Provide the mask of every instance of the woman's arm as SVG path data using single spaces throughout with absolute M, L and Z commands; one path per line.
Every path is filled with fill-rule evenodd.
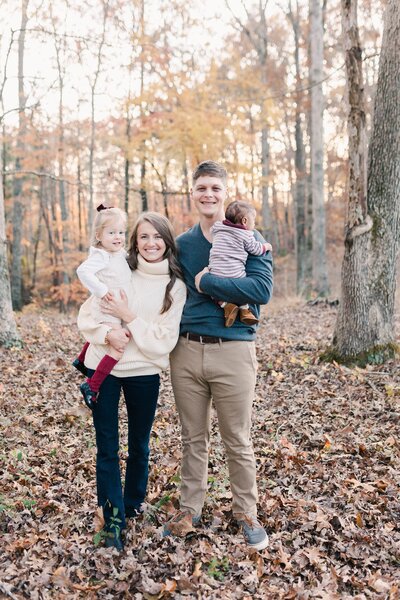
M 183 282 L 178 280 L 171 292 L 172 298 L 172 304 L 169 310 L 161 315 L 153 321 L 149 322 L 137 315 L 133 321 L 127 323 L 127 327 L 131 333 L 134 341 L 137 345 L 141 352 L 151 360 L 155 360 L 171 352 L 175 346 L 177 342 L 179 334 L 179 326 L 184 305 L 186 301 L 186 288 Z
M 92 344 L 104 345 L 108 343 L 114 348 L 119 351 L 123 351 L 130 338 L 129 333 L 123 329 L 113 330 L 108 324 L 101 324 L 92 316 L 91 299 L 88 299 L 81 307 L 78 314 L 77 322 L 78 328 L 87 341 Z

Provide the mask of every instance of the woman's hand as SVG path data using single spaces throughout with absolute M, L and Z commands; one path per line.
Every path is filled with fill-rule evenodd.
M 128 323 L 135 319 L 136 315 L 129 309 L 127 296 L 124 290 L 120 290 L 119 293 L 109 293 L 101 300 L 100 305 L 102 312 L 106 313 L 118 318 L 127 323 Z
M 110 346 L 118 352 L 122 354 L 131 336 L 129 331 L 124 328 L 118 329 L 111 329 L 107 334 L 107 340 Z

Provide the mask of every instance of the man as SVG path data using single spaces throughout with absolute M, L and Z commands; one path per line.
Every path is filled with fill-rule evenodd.
M 224 312 L 212 299 L 216 298 L 239 305 L 250 303 L 252 311 L 259 317 L 259 305 L 268 303 L 272 290 L 272 261 L 270 253 L 258 257 L 249 255 L 246 265 L 246 278 L 230 279 L 213 276 L 207 269 L 212 239 L 211 228 L 214 222 L 224 220 L 224 202 L 227 196 L 225 168 L 212 161 L 204 161 L 194 170 L 191 197 L 199 216 L 199 223 L 177 238 L 180 260 L 188 290 L 188 298 L 182 315 L 180 338 L 170 357 L 172 385 L 182 428 L 183 453 L 181 475 L 181 493 L 180 510 L 164 527 L 164 535 L 177 535 L 200 522 L 207 486 L 208 451 L 210 434 L 210 411 L 212 398 L 217 413 L 220 432 L 226 450 L 233 501 L 232 506 L 233 515 L 241 527 L 247 544 L 259 551 L 268 545 L 268 536 L 257 518 L 257 506 L 256 467 L 250 433 L 257 365 L 255 347 L 256 328 L 236 321 L 232 327 L 224 328 Z M 257 239 L 263 239 L 256 232 Z

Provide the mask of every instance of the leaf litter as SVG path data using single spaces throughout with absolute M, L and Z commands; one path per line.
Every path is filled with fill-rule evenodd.
M 230 489 L 224 451 L 213 412 L 208 494 L 201 527 L 187 530 L 185 539 L 161 538 L 162 524 L 176 512 L 179 502 L 180 431 L 168 374 L 163 375 L 158 411 L 151 438 L 151 457 L 148 495 L 143 517 L 128 521 L 125 552 L 121 553 L 94 544 L 95 534 L 102 528 L 102 517 L 96 506 L 95 483 L 95 438 L 90 415 L 79 395 L 80 375 L 70 366 L 81 344 L 74 317 L 26 309 L 18 318 L 25 348 L 1 350 L 0 419 L 2 434 L 0 441 L 1 474 L 0 505 L 0 597 L 20 599 L 131 598 L 139 600 L 202 598 L 231 600 L 275 598 L 279 599 L 400 598 L 400 458 L 399 454 L 400 368 L 396 361 L 359 370 L 319 362 L 318 354 L 330 340 L 337 309 L 326 305 L 306 306 L 300 304 L 270 312 L 262 322 L 257 341 L 259 368 L 253 419 L 253 438 L 258 467 L 259 513 L 270 537 L 270 546 L 260 553 L 247 548 L 232 517 Z M 126 412 L 121 403 L 121 469 L 127 458 Z

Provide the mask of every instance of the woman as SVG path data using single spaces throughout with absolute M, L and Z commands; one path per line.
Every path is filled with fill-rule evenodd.
M 136 517 L 140 512 L 146 491 L 148 476 L 149 439 L 156 408 L 159 390 L 160 372 L 168 367 L 168 358 L 178 339 L 180 318 L 186 298 L 186 290 L 178 262 L 172 227 L 167 219 L 160 214 L 149 212 L 142 214 L 137 221 L 130 239 L 127 261 L 132 271 L 128 294 L 123 291 L 102 302 L 102 310 L 120 319 L 126 324 L 124 329 L 115 330 L 93 319 L 88 301 L 82 306 L 78 316 L 78 327 L 90 344 L 86 352 L 85 363 L 90 377 L 106 353 L 108 344 L 124 354 L 101 385 L 99 394 L 93 409 L 93 418 L 96 435 L 97 453 L 96 470 L 98 505 L 102 507 L 105 521 L 104 534 L 106 546 L 122 550 L 123 546 L 120 533 L 126 526 L 126 517 Z M 122 489 L 119 465 L 118 407 L 121 388 L 124 394 L 128 417 L 128 455 L 124 491 Z

